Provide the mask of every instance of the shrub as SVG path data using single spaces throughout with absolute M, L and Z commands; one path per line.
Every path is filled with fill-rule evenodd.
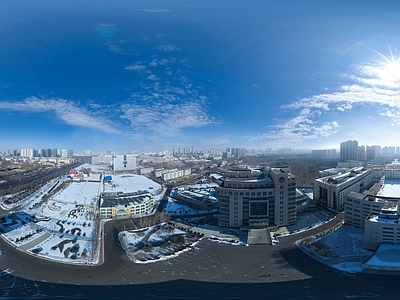
M 182 234 L 178 234 L 173 236 L 172 236 L 170 240 L 173 243 L 179 244 L 183 244 L 185 241 L 184 236 Z
M 143 248 L 143 251 L 147 252 L 151 252 L 153 248 L 153 246 L 149 244 L 150 245 L 145 245 L 147 246 Z

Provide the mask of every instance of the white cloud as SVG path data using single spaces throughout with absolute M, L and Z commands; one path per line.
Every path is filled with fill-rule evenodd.
M 177 47 L 169 44 L 166 45 L 162 45 L 156 48 L 158 49 L 158 50 L 166 52 L 178 51 L 181 49 Z
M 133 130 L 138 131 L 144 130 L 167 136 L 172 136 L 177 134 L 182 128 L 197 127 L 201 127 L 215 123 L 213 119 L 208 115 L 203 107 L 197 103 L 189 103 L 173 104 L 166 101 L 162 101 L 158 102 L 153 102 L 152 105 L 127 104 L 122 106 L 122 110 L 125 113 L 120 117 L 129 121 Z
M 16 102 L 0 101 L 0 110 L 16 111 L 37 113 L 42 112 L 49 112 L 54 114 L 59 119 L 65 123 L 73 126 L 77 126 L 100 130 L 106 133 L 118 133 L 118 132 L 107 119 L 90 112 L 86 109 L 78 106 L 73 102 L 57 98 L 45 99 L 41 99 L 34 97 L 30 97 L 20 102 Z
M 125 67 L 125 70 L 131 70 L 139 72 L 141 72 L 147 68 L 148 67 L 144 65 L 140 62 L 138 62 L 136 63 Z
M 159 80 L 159 77 L 155 76 L 157 75 L 152 74 L 148 76 L 147 79 L 154 81 Z
M 341 127 L 336 119 L 335 113 L 339 115 L 347 111 L 351 111 L 357 113 L 361 107 L 370 106 L 377 109 L 377 114 L 386 117 L 391 120 L 392 126 L 400 126 L 400 95 L 398 90 L 399 84 L 398 79 L 393 71 L 389 71 L 381 66 L 375 66 L 370 65 L 355 67 L 356 75 L 344 75 L 341 77 L 352 81 L 348 84 L 342 85 L 337 91 L 330 93 L 323 93 L 300 99 L 288 105 L 283 106 L 282 108 L 298 111 L 295 117 L 282 121 L 278 124 L 272 127 L 270 132 L 257 136 L 256 139 L 265 138 L 276 140 L 283 139 L 289 143 L 300 143 L 306 140 L 310 140 L 329 137 L 339 132 Z M 329 118 L 335 118 L 335 120 L 329 120 Z M 361 114 L 360 118 L 364 118 Z

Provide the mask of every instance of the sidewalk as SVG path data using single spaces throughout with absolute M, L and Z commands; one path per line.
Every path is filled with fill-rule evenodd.
M 201 226 L 196 226 L 188 225 L 183 223 L 172 221 L 177 227 L 180 227 L 185 229 L 186 230 L 196 232 L 202 234 L 206 237 L 216 236 L 221 238 L 228 239 L 235 239 L 239 238 L 237 236 L 232 234 L 228 234 L 221 232 L 220 228 L 214 226 L 208 225 L 200 227 Z

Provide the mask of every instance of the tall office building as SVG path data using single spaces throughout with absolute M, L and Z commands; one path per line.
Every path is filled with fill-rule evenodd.
M 282 226 L 294 224 L 296 220 L 295 202 L 296 190 L 296 181 L 289 168 L 273 168 L 265 167 L 260 169 L 242 169 L 230 170 L 224 174 L 224 179 L 220 187 L 216 188 L 216 194 L 220 202 L 220 223 L 221 227 L 240 228 L 246 229 L 251 228 L 273 226 Z
M 343 161 L 355 160 L 356 162 L 358 159 L 358 141 L 354 140 L 348 140 L 350 141 L 342 142 L 340 145 L 340 160 Z

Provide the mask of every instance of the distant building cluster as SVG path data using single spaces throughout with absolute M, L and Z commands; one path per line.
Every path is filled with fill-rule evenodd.
M 13 156 L 19 156 L 25 158 L 29 158 L 48 157 L 73 157 L 73 151 L 72 149 L 66 150 L 68 149 L 38 149 L 26 148 L 22 148 L 19 153 L 16 149 L 14 149 Z
M 349 160 L 357 161 L 369 161 L 373 160 L 378 156 L 387 156 L 400 155 L 400 147 L 382 147 L 378 145 L 368 146 L 358 145 L 358 141 L 354 140 L 351 140 L 340 143 L 340 161 L 351 161 Z
M 244 148 L 227 148 L 225 152 L 223 154 L 223 158 L 227 158 L 234 157 L 239 158 L 245 156 L 247 154 L 247 150 Z
M 323 149 L 321 150 L 311 150 L 311 153 L 312 157 L 317 158 L 335 158 L 337 157 L 337 153 L 336 149 Z

